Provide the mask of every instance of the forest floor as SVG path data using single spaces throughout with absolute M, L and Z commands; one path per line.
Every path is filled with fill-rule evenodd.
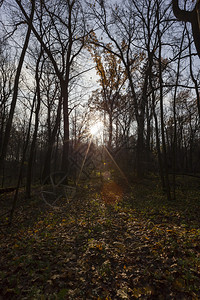
M 62 198 L 54 209 L 46 204 L 37 193 L 32 201 L 26 202 L 21 199 L 14 216 L 13 225 L 9 228 L 2 228 L 0 232 L 0 299 L 112 299 L 200 299 L 200 180 L 192 178 L 178 179 L 177 184 L 177 200 L 168 202 L 159 187 L 158 178 L 152 178 L 137 182 L 128 189 L 118 185 L 112 180 L 103 185 L 98 183 L 91 183 L 80 190 L 71 201 L 66 203 L 66 199 Z M 0 198 L 2 204 L 8 196 Z

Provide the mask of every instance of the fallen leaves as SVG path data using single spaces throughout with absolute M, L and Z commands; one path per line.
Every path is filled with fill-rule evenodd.
M 134 197 L 135 207 L 131 208 L 127 201 L 131 195 L 126 195 L 126 201 L 119 202 L 115 196 L 114 185 L 112 185 L 112 193 L 105 189 L 102 202 L 102 194 L 92 191 L 83 194 L 67 207 L 63 206 L 57 211 L 46 210 L 39 213 L 35 219 L 31 218 L 31 223 L 21 228 L 14 229 L 6 235 L 2 235 L 0 244 L 1 248 L 0 293 L 4 298 L 15 299 L 97 299 L 161 299 L 162 296 L 169 295 L 169 299 L 198 299 L 200 295 L 199 287 L 200 283 L 200 229 L 196 220 L 195 227 L 190 225 L 180 212 L 166 206 L 156 207 L 149 202 L 148 207 L 144 205 L 136 206 L 136 198 Z M 33 208 L 29 208 L 24 214 L 31 217 Z M 22 222 L 22 213 L 19 218 Z M 109 201 L 104 201 L 107 196 Z

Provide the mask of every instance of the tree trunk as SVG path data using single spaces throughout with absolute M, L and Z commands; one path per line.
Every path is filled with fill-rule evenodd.
M 177 149 L 177 129 L 176 110 L 176 98 L 178 85 L 179 81 L 180 71 L 181 55 L 184 39 L 184 31 L 183 33 L 180 48 L 180 50 L 178 60 L 177 73 L 175 89 L 173 103 L 173 112 L 174 130 L 173 149 L 173 195 L 174 201 L 176 198 L 176 173 Z M 184 30 L 185 32 L 185 29 Z
M 64 136 L 63 147 L 62 162 L 62 166 L 61 168 L 63 172 L 68 173 L 69 169 L 69 160 L 68 162 L 69 156 L 69 117 L 68 98 L 68 86 L 64 81 L 62 84 L 61 90 L 62 90 L 63 108 L 63 112 L 64 130 Z
M 108 149 L 111 150 L 112 148 L 112 143 L 113 129 L 112 116 L 112 112 L 110 112 L 109 115 L 109 136 L 108 145 Z
M 33 101 L 32 105 L 30 117 L 29 121 L 29 125 L 27 134 L 24 147 L 23 150 L 22 157 L 21 159 L 19 172 L 16 189 L 15 192 L 13 199 L 12 207 L 11 209 L 9 221 L 9 225 L 13 224 L 12 223 L 13 217 L 15 210 L 18 198 L 18 195 L 20 186 L 23 173 L 23 169 L 26 156 L 27 149 L 29 144 L 30 134 L 32 119 L 33 112 L 34 108 L 34 103 Z
M 58 106 L 57 110 L 57 114 L 55 124 L 49 140 L 48 142 L 47 153 L 46 151 L 44 166 L 42 174 L 42 179 L 44 180 L 50 175 L 51 171 L 51 162 L 53 146 L 55 142 L 56 136 L 57 132 L 58 134 L 58 129 L 60 125 L 61 117 L 62 98 L 63 97 L 60 97 Z
M 36 143 L 38 130 L 39 122 L 39 114 L 41 101 L 40 92 L 40 84 L 39 69 L 39 65 L 41 57 L 43 53 L 42 51 L 41 51 L 37 61 L 36 68 L 36 76 L 35 74 L 36 80 L 36 91 L 37 103 L 35 115 L 35 126 L 32 143 L 31 142 L 31 146 L 29 158 L 27 170 L 26 193 L 26 197 L 29 198 L 31 197 L 31 191 L 32 173 L 33 164 L 35 149 Z
M 18 95 L 18 89 L 20 76 L 25 56 L 28 46 L 30 38 L 31 32 L 31 25 L 33 20 L 35 5 L 35 1 L 32 1 L 32 5 L 30 17 L 30 22 L 28 25 L 28 29 L 27 31 L 25 40 L 21 54 L 15 78 L 14 86 L 14 90 L 12 99 L 11 106 L 8 119 L 5 130 L 4 137 L 1 154 L 0 157 L 0 170 L 6 156 L 10 135 L 12 124 L 14 113 Z
M 136 155 L 136 168 L 137 176 L 140 178 L 142 178 L 144 174 L 144 168 L 143 164 L 144 156 L 144 120 L 143 116 L 138 116 L 137 122 L 138 124 L 137 142 Z
M 158 6 L 157 13 L 157 29 L 158 33 L 159 53 L 159 58 L 158 56 L 159 62 L 159 75 L 160 95 L 160 108 L 161 128 L 162 143 L 163 153 L 163 164 L 165 173 L 165 177 L 166 191 L 167 197 L 169 201 L 171 200 L 171 196 L 169 180 L 168 167 L 167 155 L 165 137 L 165 129 L 164 120 L 163 101 L 163 88 L 162 69 L 162 45 L 160 29 L 159 24 L 159 8 Z
M 196 4 L 194 9 L 192 11 L 188 11 L 180 9 L 178 4 L 178 0 L 172 0 L 172 5 L 173 11 L 175 16 L 178 20 L 186 22 L 190 22 L 192 26 L 192 29 L 194 41 L 199 58 L 200 56 L 200 4 L 199 0 L 196 0 Z

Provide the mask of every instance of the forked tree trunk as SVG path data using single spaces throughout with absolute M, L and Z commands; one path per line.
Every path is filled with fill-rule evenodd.
M 172 5 L 173 11 L 175 16 L 178 20 L 191 23 L 193 36 L 196 49 L 199 57 L 200 57 L 200 1 L 198 0 L 196 0 L 196 4 L 194 9 L 192 11 L 188 11 L 180 9 L 179 7 L 178 0 L 172 0 Z

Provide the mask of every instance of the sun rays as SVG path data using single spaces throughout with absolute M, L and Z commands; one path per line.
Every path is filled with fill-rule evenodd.
M 89 130 L 91 135 L 94 136 L 98 136 L 98 135 L 103 133 L 104 125 L 102 121 L 98 121 L 92 125 L 91 126 Z

